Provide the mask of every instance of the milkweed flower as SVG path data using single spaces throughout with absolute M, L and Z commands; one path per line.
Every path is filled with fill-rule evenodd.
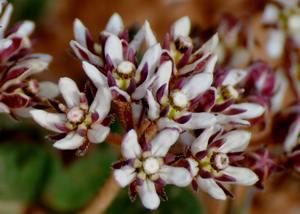
M 269 27 L 268 35 L 268 40 L 266 44 L 266 50 L 269 56 L 274 59 L 278 59 L 282 57 L 286 43 L 287 43 L 288 39 L 292 39 L 295 47 L 300 48 L 300 41 L 298 35 L 300 31 L 300 26 L 299 22 L 300 20 L 300 16 L 299 1 L 288 1 L 276 0 L 276 4 L 272 3 L 267 4 L 264 10 L 262 17 L 262 22 Z
M 34 29 L 34 23 L 30 21 L 25 21 L 16 25 L 9 30 L 7 29 L 13 8 L 11 4 L 6 4 L 5 1 L 0 1 L 0 13 L 2 14 L 0 18 L 0 67 L 1 65 L 0 74 L 0 112 L 9 113 L 13 115 L 28 116 L 28 112 L 32 106 L 41 105 L 45 105 L 45 99 L 57 96 L 58 92 L 56 85 L 50 82 L 41 82 L 31 77 L 32 75 L 40 73 L 47 69 L 48 66 L 52 59 L 49 55 L 43 54 L 31 54 L 32 50 L 31 43 L 29 37 Z
M 169 165 L 167 156 L 166 156 L 171 146 L 175 144 L 178 138 L 179 134 L 178 130 L 174 129 L 163 129 L 149 142 L 139 142 L 137 134 L 134 129 L 129 131 L 124 138 L 121 146 L 121 150 L 124 160 L 114 164 L 114 177 L 121 187 L 129 186 L 130 190 L 130 195 L 133 199 L 138 194 L 144 206 L 149 209 L 156 209 L 160 203 L 160 197 L 165 198 L 163 187 L 167 184 L 173 184 L 182 187 L 189 185 L 191 181 L 191 176 L 188 170 L 183 167 L 177 167 Z
M 110 110 L 111 96 L 109 89 L 104 87 L 99 87 L 92 103 L 89 103 L 85 93 L 80 92 L 75 82 L 68 78 L 65 77 L 60 79 L 58 86 L 61 93 L 65 101 L 66 105 L 60 103 L 57 108 L 58 112 L 53 113 L 42 110 L 31 110 L 32 118 L 41 126 L 51 131 L 58 133 L 59 134 L 53 137 L 56 141 L 53 146 L 59 149 L 70 150 L 78 149 L 78 153 L 85 152 L 89 143 L 102 143 L 110 132 L 110 128 L 103 124 L 102 124 Z
M 75 19 L 73 24 L 74 38 L 70 43 L 70 45 L 75 55 L 79 60 L 83 61 L 87 61 L 92 64 L 100 68 L 105 66 L 106 55 L 104 54 L 105 42 L 109 36 L 115 36 L 119 38 L 122 42 L 126 41 L 126 42 L 129 47 L 125 47 L 130 49 L 130 55 L 136 54 L 144 40 L 148 48 L 157 42 L 155 37 L 147 20 L 144 24 L 134 36 L 130 42 L 128 29 L 125 28 L 123 21 L 119 14 L 115 13 L 110 17 L 104 30 L 100 32 L 99 41 L 94 41 L 90 32 L 79 19 Z
M 247 168 L 234 166 L 234 160 L 239 160 L 241 157 L 241 153 L 245 150 L 249 143 L 251 135 L 248 131 L 236 130 L 225 133 L 216 132 L 213 127 L 211 127 L 203 131 L 194 141 L 191 146 L 191 157 L 187 159 L 189 163 L 191 172 L 193 176 L 193 185 L 194 189 L 200 188 L 216 199 L 225 200 L 227 194 L 231 195 L 224 185 L 225 184 L 253 185 L 258 181 L 258 177 L 254 172 Z

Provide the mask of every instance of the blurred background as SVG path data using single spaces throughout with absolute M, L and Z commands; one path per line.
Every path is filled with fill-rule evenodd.
M 118 149 L 102 145 L 91 149 L 85 157 L 76 158 L 72 152 L 62 152 L 52 149 L 51 143 L 44 138 L 46 133 L 30 122 L 22 122 L 13 121 L 9 118 L 0 116 L 0 214 L 35 213 L 75 213 L 91 201 L 110 174 L 111 164 L 118 159 Z M 54 59 L 48 72 L 43 73 L 42 79 L 57 81 L 59 77 L 68 76 L 81 83 L 83 75 L 79 61 L 72 57 L 68 42 L 73 38 L 72 23 L 75 18 L 80 18 L 96 38 L 105 25 L 112 13 L 117 12 L 122 16 L 126 25 L 141 25 L 147 19 L 160 40 L 173 22 L 182 16 L 186 15 L 190 16 L 193 23 L 200 32 L 210 32 L 217 26 L 222 13 L 230 13 L 241 19 L 258 16 L 265 3 L 264 0 L 129 0 L 11 0 L 15 8 L 13 23 L 23 19 L 31 19 L 37 23 L 36 31 L 32 38 L 34 43 L 34 51 L 47 53 L 52 55 Z M 276 175 L 271 178 L 263 192 L 252 189 L 237 188 L 234 201 L 235 213 L 300 213 L 300 181 L 296 176 Z M 194 193 L 189 189 L 167 188 L 169 200 L 162 203 L 161 207 L 154 213 L 222 213 L 226 208 L 225 203 L 214 200 L 204 193 Z M 132 204 L 128 198 L 126 190 L 122 190 L 106 212 L 109 213 L 133 213 L 147 213 L 138 200 Z M 120 132 L 119 124 L 114 124 L 113 131 Z

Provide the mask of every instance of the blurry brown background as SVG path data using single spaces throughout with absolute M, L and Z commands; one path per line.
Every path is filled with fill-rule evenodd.
M 142 24 L 146 19 L 150 21 L 151 25 L 160 40 L 164 33 L 169 30 L 171 23 L 181 16 L 187 15 L 191 17 L 193 24 L 198 25 L 204 30 L 217 25 L 219 17 L 225 12 L 229 12 L 238 17 L 242 18 L 253 17 L 257 15 L 259 10 L 264 4 L 263 0 L 54 0 L 51 1 L 46 13 L 41 19 L 34 37 L 36 42 L 35 50 L 39 52 L 45 52 L 50 54 L 55 58 L 50 67 L 50 71 L 43 78 L 55 80 L 62 76 L 69 76 L 80 82 L 83 73 L 80 68 L 80 63 L 70 54 L 69 41 L 73 38 L 72 23 L 75 18 L 80 18 L 83 22 L 90 30 L 96 39 L 98 34 L 104 27 L 112 13 L 117 12 L 122 16 L 126 26 L 136 23 Z M 294 177 L 290 178 L 283 175 L 272 177 L 272 179 L 267 186 L 265 191 L 255 194 L 252 213 L 271 213 L 275 214 L 284 212 L 293 214 L 300 213 L 300 181 Z M 208 196 L 204 194 L 200 196 L 209 206 L 209 213 L 217 213 L 224 208 L 224 203 L 213 200 Z M 234 203 L 243 201 L 237 193 Z

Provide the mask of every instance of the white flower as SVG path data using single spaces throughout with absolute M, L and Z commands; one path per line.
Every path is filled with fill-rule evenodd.
M 169 149 L 178 139 L 179 133 L 176 129 L 164 129 L 159 132 L 149 143 L 145 142 L 138 142 L 138 138 L 136 133 L 133 129 L 127 133 L 123 140 L 121 149 L 124 160 L 114 165 L 114 176 L 117 182 L 123 187 L 130 185 L 131 195 L 133 197 L 138 194 L 144 206 L 149 209 L 155 209 L 159 206 L 160 202 L 159 196 L 162 196 L 162 191 L 157 191 L 162 189 L 165 184 L 173 184 L 181 187 L 189 185 L 191 181 L 191 175 L 187 169 L 180 167 L 174 167 L 167 164 L 164 158 L 166 155 Z M 143 146 L 140 144 L 147 144 Z
M 156 44 L 151 47 L 145 52 L 141 61 L 138 64 L 135 59 L 135 53 L 130 49 L 124 49 L 122 42 L 126 42 L 121 40 L 117 37 L 111 34 L 107 39 L 104 50 L 106 61 L 105 69 L 106 75 L 102 74 L 95 66 L 86 62 L 83 63 L 83 67 L 87 75 L 92 81 L 97 88 L 100 85 L 108 85 L 113 93 L 117 96 L 120 96 L 123 100 L 130 101 L 131 99 L 135 100 L 139 100 L 143 98 L 146 94 L 146 90 L 152 82 L 154 73 L 159 61 L 161 54 L 161 48 L 159 44 Z
M 203 133 L 192 143 L 191 148 L 192 156 L 188 160 L 193 177 L 200 188 L 208 193 L 214 198 L 224 200 L 226 199 L 226 192 L 222 189 L 226 188 L 221 184 L 226 183 L 230 183 L 244 185 L 254 185 L 258 180 L 257 175 L 249 169 L 241 167 L 231 166 L 231 157 L 236 156 L 241 152 L 245 150 L 250 140 L 251 134 L 248 132 L 239 130 L 231 131 L 220 136 L 220 134 L 212 140 L 209 139 L 217 132 L 213 127 L 203 131 Z
M 103 53 L 105 46 L 101 41 L 97 42 L 93 41 L 93 39 L 89 31 L 79 19 L 75 19 L 73 26 L 75 40 L 70 41 L 70 45 L 78 59 L 82 61 L 87 61 L 93 65 L 102 67 L 105 66 L 105 57 L 106 57 Z M 124 25 L 123 21 L 119 14 L 114 13 L 109 20 L 107 24 L 105 29 L 100 33 L 101 40 L 105 40 L 111 36 L 115 36 L 122 40 L 128 42 L 128 47 L 135 53 L 137 52 L 144 41 L 145 41 L 147 47 L 150 47 L 157 43 L 157 41 L 154 35 L 148 22 L 146 21 L 144 24 L 134 37 L 132 41 L 128 41 L 128 36 L 126 31 Z
M 60 104 L 58 106 L 61 112 L 57 113 L 53 113 L 42 110 L 31 110 L 30 112 L 34 120 L 43 127 L 54 132 L 60 133 L 60 139 L 54 143 L 54 148 L 72 150 L 91 143 L 99 143 L 103 142 L 109 133 L 110 128 L 102 124 L 101 124 L 109 112 L 110 111 L 111 95 L 109 89 L 104 87 L 99 87 L 93 102 L 89 105 L 86 95 L 80 92 L 75 82 L 67 77 L 59 79 L 59 89 L 65 101 L 66 105 Z

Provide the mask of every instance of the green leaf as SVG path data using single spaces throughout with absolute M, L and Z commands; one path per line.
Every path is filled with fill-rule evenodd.
M 0 201 L 10 201 L 31 202 L 37 198 L 40 192 L 43 181 L 46 174 L 47 167 L 46 167 L 48 159 L 45 150 L 41 146 L 29 144 L 22 144 L 15 142 L 8 143 L 2 144 L 0 146 Z
M 171 213 L 174 214 L 179 214 L 183 213 L 188 214 L 199 214 L 204 213 L 201 205 L 200 201 L 196 199 L 193 193 L 188 189 L 176 187 L 168 187 L 166 188 L 168 199 L 166 202 L 161 202 L 160 206 L 157 210 L 152 212 L 143 207 L 138 196 L 136 202 L 131 202 L 129 198 L 126 190 L 123 190 L 120 194 L 111 205 L 105 214 L 111 214 L 120 213 L 120 210 L 122 210 L 122 213 L 127 214 L 127 213 L 134 214 L 148 213 L 167 214 Z
M 46 10 L 48 5 L 51 2 L 48 0 L 9 0 L 10 3 L 11 1 L 14 7 L 14 11 L 15 11 L 13 15 L 14 16 L 14 20 L 25 20 L 23 19 L 37 20 L 43 15 Z
M 45 205 L 56 212 L 74 212 L 81 208 L 89 202 L 102 186 L 111 173 L 111 163 L 116 160 L 116 155 L 113 150 L 110 149 L 104 145 L 100 145 L 95 151 L 88 152 L 86 156 L 79 158 L 71 165 L 67 167 L 63 166 L 62 162 L 58 158 L 54 158 L 54 162 L 51 170 L 52 174 L 49 179 L 50 180 L 45 189 L 42 200 Z

